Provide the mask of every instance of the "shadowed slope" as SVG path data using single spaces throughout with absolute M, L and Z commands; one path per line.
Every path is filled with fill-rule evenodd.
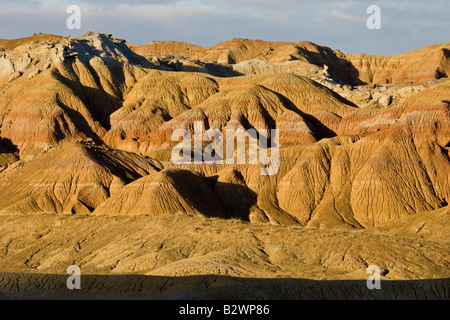
M 129 45 L 134 51 L 146 57 L 166 55 L 179 55 L 187 58 L 233 65 L 234 70 L 246 74 L 272 72 L 277 69 L 311 77 L 323 71 L 329 71 L 328 76 L 338 82 L 355 85 L 365 83 L 399 83 L 421 81 L 444 78 L 450 74 L 450 44 L 433 45 L 417 50 L 393 56 L 378 56 L 366 54 L 359 54 L 351 55 L 306 41 L 292 42 L 270 42 L 258 40 L 242 39 L 232 39 L 228 41 L 206 48 L 185 44 L 176 43 L 168 41 L 152 42 L 146 45 Z M 269 62 L 264 64 L 251 60 L 260 60 Z
M 163 300 L 199 300 L 198 305 L 203 300 L 285 300 L 278 303 L 279 308 L 284 308 L 284 303 L 290 307 L 293 300 L 307 300 L 308 305 L 313 300 L 448 300 L 450 296 L 447 289 L 450 284 L 450 279 L 416 280 L 392 281 L 386 280 L 382 281 L 382 290 L 368 290 L 366 280 L 319 280 L 284 278 L 273 279 L 261 278 L 245 278 L 211 275 L 176 277 L 133 275 L 84 275 L 81 290 L 66 290 L 67 275 L 45 274 L 32 274 L 2 273 L 0 277 L 0 299 L 10 300 L 14 299 L 88 300 L 121 299 L 146 300 L 150 299 Z M 171 301 L 158 301 L 158 305 L 172 307 Z M 173 310 L 167 314 L 178 314 L 179 310 Z M 272 307 L 270 313 L 275 313 Z
M 122 41 L 106 35 L 93 35 L 74 39 L 62 38 L 46 40 L 37 37 L 36 41 L 28 43 L 21 43 L 11 51 L 6 51 L 0 54 L 0 106 L 1 136 L 10 140 L 17 145 L 22 155 L 38 153 L 48 146 L 53 146 L 63 140 L 90 137 L 99 143 L 109 127 L 109 115 L 121 106 L 123 97 L 140 76 L 146 75 L 142 66 L 150 67 L 150 63 L 130 50 Z
M 445 78 L 450 75 L 450 42 L 446 44 L 433 45 L 417 50 L 393 56 L 379 56 L 363 54 L 350 55 L 345 53 L 342 58 L 348 60 L 359 73 L 352 75 L 358 77 L 362 82 L 369 83 L 394 83 L 417 82 L 435 79 Z
M 159 170 L 160 164 L 125 152 L 112 150 L 88 144 L 70 143 L 48 152 L 33 160 L 26 163 L 22 167 L 5 174 L 0 181 L 0 192 L 2 196 L 0 200 L 0 212 L 4 214 L 47 213 L 90 213 L 100 204 L 126 184 L 153 171 Z

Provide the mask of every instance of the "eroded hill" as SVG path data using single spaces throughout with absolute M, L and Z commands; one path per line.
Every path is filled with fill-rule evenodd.
M 75 38 L 40 35 L 24 39 L 0 41 L 0 206 L 3 254 L 0 258 L 0 271 L 16 272 L 65 273 L 64 265 L 73 260 L 91 273 L 128 273 L 169 276 L 211 274 L 239 277 L 300 277 L 314 279 L 363 279 L 368 265 L 377 264 L 384 268 L 386 279 L 444 278 L 449 276 L 448 227 L 450 188 L 450 90 L 448 45 L 436 45 L 392 57 L 347 54 L 308 42 L 287 43 L 237 39 L 208 48 L 173 42 L 152 42 L 144 46 L 130 45 L 110 35 L 97 34 Z M 222 163 L 176 164 L 171 161 L 171 152 L 177 143 L 170 138 L 174 130 L 183 129 L 193 137 L 198 123 L 205 129 L 279 130 L 277 173 L 273 175 L 261 175 L 262 163 Z

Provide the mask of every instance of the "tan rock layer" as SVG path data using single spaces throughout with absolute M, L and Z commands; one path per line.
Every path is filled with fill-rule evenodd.
M 399 83 L 423 81 L 448 77 L 450 70 L 450 43 L 439 45 L 432 45 L 419 50 L 392 56 L 377 56 L 365 54 L 351 55 L 306 41 L 294 42 L 268 42 L 259 40 L 241 39 L 232 39 L 232 40 L 207 48 L 176 42 L 152 42 L 146 45 L 129 45 L 134 51 L 146 57 L 168 55 L 179 55 L 187 58 L 224 64 L 235 64 L 254 59 L 266 61 L 275 65 L 265 67 L 265 71 L 275 68 L 282 68 L 286 71 L 287 67 L 281 67 L 276 64 L 297 60 L 321 67 L 326 66 L 333 74 L 336 79 L 348 84 L 373 83 Z M 312 75 L 310 68 L 300 65 L 296 66 L 289 64 L 293 73 L 298 72 L 302 75 Z M 249 67 L 240 66 L 235 70 L 249 73 Z
M 311 227 L 344 229 L 367 228 L 445 206 L 449 203 L 449 82 L 444 80 L 427 84 L 417 93 L 408 93 L 402 101 L 379 108 L 359 108 L 333 91 L 308 78 L 288 73 L 273 73 L 224 78 L 195 73 L 152 70 L 148 61 L 132 52 L 122 41 L 107 35 L 95 35 L 72 39 L 63 39 L 19 45 L 3 54 L 0 73 L 22 73 L 19 77 L 0 86 L 0 136 L 13 147 L 5 151 L 1 187 L 3 212 L 22 213 L 42 212 L 87 213 L 120 214 L 142 214 L 157 215 L 180 212 L 195 215 L 238 217 L 245 220 L 284 225 L 298 224 Z M 261 164 L 176 166 L 168 162 L 174 142 L 170 138 L 175 129 L 187 129 L 192 135 L 195 121 L 200 121 L 205 129 L 280 129 L 280 168 L 275 176 L 260 176 Z M 237 40 L 213 48 L 219 51 L 229 46 L 235 48 L 233 59 L 239 61 L 253 55 L 268 43 Z M 275 55 L 293 48 L 300 53 L 315 52 L 332 56 L 331 50 L 309 43 L 273 44 L 282 49 L 266 54 L 276 60 Z M 73 140 L 90 138 L 99 145 L 87 147 L 73 144 Z M 142 154 L 154 158 L 153 166 Z M 233 194 L 240 194 L 240 201 L 233 201 Z M 29 154 L 38 158 L 26 161 Z M 311 58 L 302 54 L 304 62 Z M 327 60 L 318 54 L 315 59 Z M 22 160 L 14 164 L 20 154 Z M 115 149 L 104 147 L 104 142 Z M 44 153 L 55 146 L 55 151 Z

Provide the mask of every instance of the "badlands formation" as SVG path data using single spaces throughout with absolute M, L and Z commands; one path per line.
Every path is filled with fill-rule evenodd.
M 0 294 L 2 298 L 28 297 L 85 298 L 95 297 L 200 298 L 338 298 L 450 298 L 450 206 L 450 44 L 435 45 L 395 56 L 351 55 L 306 41 L 293 43 L 235 39 L 207 48 L 180 42 L 166 41 L 134 46 L 105 33 L 72 38 L 41 34 L 21 39 L 0 41 Z M 170 155 L 176 143 L 170 137 L 175 130 L 184 129 L 193 134 L 194 123 L 200 121 L 206 129 L 279 129 L 279 168 L 275 175 L 261 175 L 261 164 L 174 164 Z M 66 268 L 72 264 L 82 268 L 82 290 L 71 291 L 66 288 Z M 370 290 L 366 287 L 367 269 L 372 264 L 380 267 L 383 290 Z

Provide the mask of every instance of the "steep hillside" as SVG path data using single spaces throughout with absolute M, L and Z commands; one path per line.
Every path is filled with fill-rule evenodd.
M 123 42 L 107 35 L 96 35 L 73 39 L 64 38 L 47 40 L 27 42 L 22 41 L 13 50 L 0 53 L 0 108 L 1 136 L 17 146 L 24 156 L 38 152 L 61 141 L 79 138 L 91 138 L 99 142 L 110 126 L 109 115 L 121 107 L 124 96 L 137 79 L 146 73 L 140 64 L 148 67 L 150 63 L 132 52 Z
M 6 173 L 0 179 L 0 213 L 5 214 L 65 213 L 70 214 L 83 214 L 90 213 L 100 204 L 128 183 L 136 179 L 162 168 L 158 162 L 151 161 L 133 154 L 111 150 L 105 147 L 100 147 L 87 143 L 69 143 L 49 151 L 30 161 L 26 162 Z
M 332 80 L 342 83 L 355 85 L 365 83 L 401 83 L 422 81 L 445 78 L 450 74 L 450 43 L 430 46 L 412 52 L 391 56 L 378 56 L 367 54 L 348 54 L 306 41 L 292 42 L 270 42 L 258 40 L 242 39 L 234 39 L 207 48 L 181 43 L 167 41 L 157 42 L 152 42 L 146 45 L 129 45 L 135 52 L 147 57 L 158 56 L 181 56 L 187 58 L 227 65 L 231 65 L 235 71 L 246 74 L 274 72 L 273 70 L 281 70 L 299 75 L 314 77 L 319 73 L 323 73 Z

